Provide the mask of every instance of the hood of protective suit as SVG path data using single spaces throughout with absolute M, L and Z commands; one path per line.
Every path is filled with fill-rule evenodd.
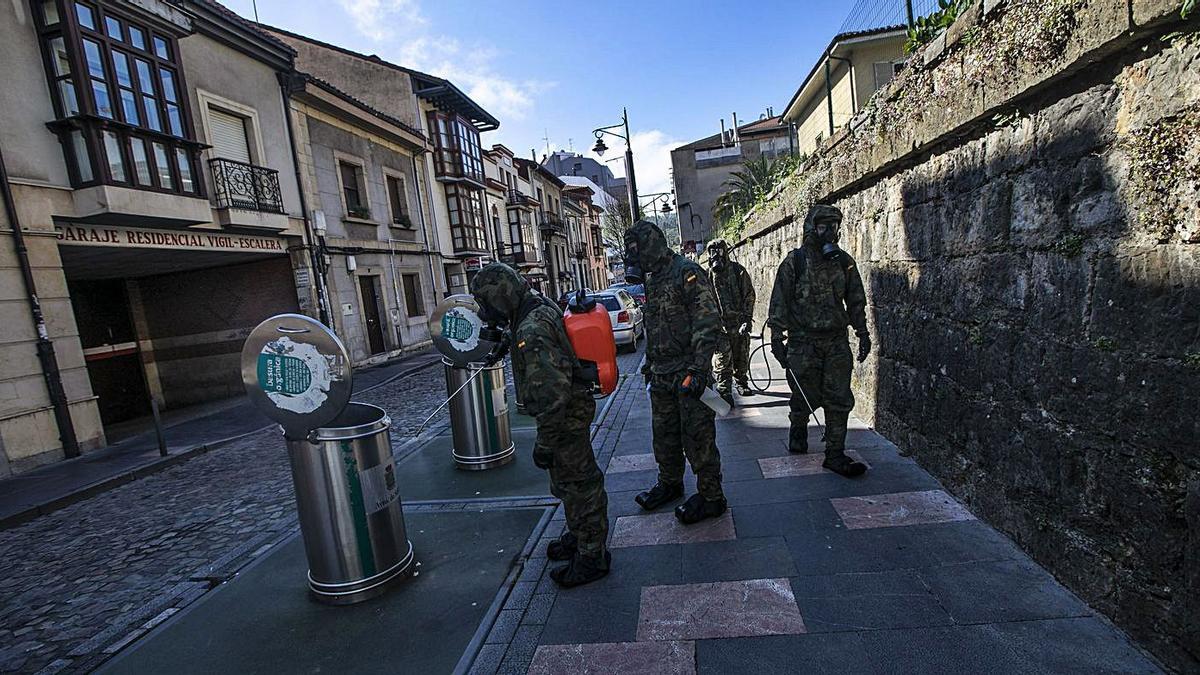
M 668 265 L 673 254 L 667 243 L 665 235 L 659 227 L 650 221 L 641 220 L 634 224 L 625 234 L 625 241 L 627 257 L 636 257 L 637 264 L 643 270 L 651 273 L 660 271 Z M 634 251 L 636 255 L 628 255 Z
M 470 290 L 475 299 L 481 306 L 481 317 L 488 321 L 498 320 L 502 317 L 512 321 L 530 291 L 527 283 L 515 270 L 503 263 L 493 262 L 482 268 L 471 281 Z
M 803 244 L 820 248 L 824 243 L 818 235 L 816 231 L 816 221 L 823 217 L 835 217 L 839 223 L 839 232 L 840 230 L 840 224 L 843 218 L 842 212 L 837 208 L 833 206 L 825 204 L 814 204 L 809 210 L 806 216 L 803 227 Z

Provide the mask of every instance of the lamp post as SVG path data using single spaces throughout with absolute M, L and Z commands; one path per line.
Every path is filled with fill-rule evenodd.
M 672 192 L 664 192 L 660 193 L 648 193 L 642 196 L 651 198 L 647 206 L 653 211 L 655 219 L 655 223 L 658 224 L 658 217 L 659 209 L 657 204 L 660 199 L 664 202 L 661 210 L 664 215 L 672 212 L 671 202 L 674 196 Z M 680 237 L 680 246 L 682 246 L 682 234 L 681 227 L 677 223 L 677 227 Z
M 623 139 L 626 144 L 625 161 L 626 169 L 627 195 L 630 207 L 631 222 L 635 222 L 641 217 L 641 211 L 638 202 L 638 197 L 631 144 L 627 110 L 623 107 L 622 123 L 596 129 L 592 132 L 596 138 L 596 143 L 592 150 L 601 157 L 608 148 L 603 139 L 605 134 Z M 624 135 L 611 130 L 618 128 L 624 128 Z

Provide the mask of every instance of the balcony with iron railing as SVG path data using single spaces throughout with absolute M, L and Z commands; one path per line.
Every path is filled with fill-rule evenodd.
M 215 158 L 208 161 L 212 173 L 214 186 L 212 194 L 216 208 L 231 208 L 282 214 L 284 211 L 277 170 L 275 170 L 225 158 Z
M 515 189 L 509 189 L 506 193 L 506 205 L 514 207 L 527 207 L 536 206 L 537 202 L 534 198 Z
M 592 246 L 592 253 L 593 257 L 601 259 L 605 258 L 605 250 L 603 246 L 597 245 Z
M 213 184 L 211 198 L 218 215 L 217 221 L 223 226 L 261 228 L 275 230 L 287 229 L 288 223 L 277 170 L 225 158 L 213 158 L 208 162 Z
M 573 244 L 570 252 L 572 257 L 578 260 L 586 260 L 588 256 L 588 253 L 586 244 L 581 243 Z
M 566 236 L 566 226 L 564 222 L 558 215 L 550 213 L 544 213 L 539 215 L 538 225 L 542 231 L 553 235 Z
M 513 266 L 540 266 L 542 262 L 541 258 L 535 246 L 521 242 L 506 244 L 501 245 L 499 253 L 497 257 L 500 261 Z

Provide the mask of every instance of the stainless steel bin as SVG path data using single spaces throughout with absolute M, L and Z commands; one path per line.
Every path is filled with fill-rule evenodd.
M 413 549 L 407 537 L 390 440 L 390 417 L 377 406 L 352 402 L 329 423 L 311 432 L 306 440 L 287 439 L 303 540 L 309 567 L 309 587 L 314 598 L 322 603 L 343 605 L 359 602 L 383 593 L 387 583 L 403 574 L 413 562 Z
M 448 392 L 458 391 L 472 376 L 479 372 L 450 402 L 450 413 L 453 442 L 452 454 L 458 468 L 468 470 L 484 470 L 502 466 L 515 458 L 515 446 L 511 435 L 504 367 L 501 363 L 489 367 L 475 364 L 463 368 L 455 367 L 448 359 L 443 359 Z

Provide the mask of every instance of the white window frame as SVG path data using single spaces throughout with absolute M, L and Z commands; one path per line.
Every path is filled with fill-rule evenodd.
M 205 143 L 211 145 L 212 135 L 210 119 L 210 108 L 216 108 L 225 113 L 243 118 L 247 124 L 247 134 L 251 156 L 251 163 L 257 166 L 266 166 L 264 147 L 262 141 L 261 128 L 256 108 L 231 100 L 201 89 L 196 90 Z M 211 148 L 204 151 L 208 159 L 214 158 Z

